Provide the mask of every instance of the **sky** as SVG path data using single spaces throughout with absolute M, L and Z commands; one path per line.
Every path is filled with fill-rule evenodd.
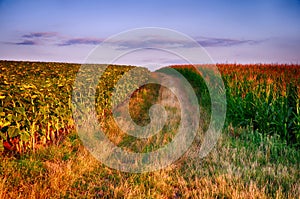
M 22 0 L 0 0 L 0 60 L 9 60 L 50 61 L 62 62 L 84 63 L 93 50 L 104 43 L 108 38 L 117 37 L 125 31 L 129 31 L 136 28 L 155 27 L 172 30 L 185 35 L 199 44 L 209 56 L 214 63 L 300 63 L 300 0 L 212 0 L 208 1 L 196 0 L 184 0 L 180 1 L 174 0 L 122 0 L 99 1 L 59 0 L 44 1 Z M 127 58 L 119 60 L 121 63 L 135 65 L 150 65 L 156 57 L 164 58 L 164 62 L 159 64 L 175 63 L 172 55 L 145 50 L 127 56 Z M 138 41 L 128 40 L 114 40 L 112 49 L 122 54 L 125 48 L 133 50 L 144 45 L 145 40 L 143 38 Z M 169 37 L 160 37 L 146 41 L 159 43 L 163 47 Z M 186 45 L 180 45 L 176 47 L 187 51 L 192 50 Z M 180 43 L 179 39 L 175 44 Z

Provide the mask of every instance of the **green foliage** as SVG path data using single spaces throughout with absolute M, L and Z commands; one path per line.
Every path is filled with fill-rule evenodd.
M 120 104 L 129 98 L 132 93 L 129 91 L 134 91 L 139 89 L 139 85 L 147 81 L 150 77 L 150 73 L 147 69 L 143 68 L 139 68 L 136 70 L 129 71 L 135 67 L 129 66 L 115 66 L 113 67 L 109 66 L 105 71 L 102 76 L 96 89 L 96 106 L 98 115 L 106 117 L 111 114 L 112 109 L 117 107 Z M 129 75 L 125 72 L 130 72 Z
M 287 94 L 282 96 L 281 92 L 275 90 L 273 84 L 267 84 L 265 80 L 262 83 L 255 87 L 250 84 L 247 80 L 242 83 L 244 84 L 237 83 L 233 86 L 227 86 L 227 104 L 228 104 L 227 121 L 235 126 L 243 126 L 241 127 L 252 126 L 256 130 L 257 130 L 261 133 L 269 135 L 279 135 L 284 140 L 293 145 L 300 146 L 300 141 L 299 136 L 300 132 L 299 117 L 299 100 L 294 83 L 289 83 L 286 89 Z M 225 75 L 224 79 L 227 85 L 228 85 L 231 80 Z
M 35 150 L 36 145 L 57 142 L 74 128 L 74 122 L 72 116 L 72 94 L 74 81 L 81 65 L 77 64 L 23 62 L 1 61 L 0 64 L 0 152 L 6 149 L 22 153 L 29 149 Z M 98 83 L 97 90 L 96 105 L 99 116 L 103 117 L 102 113 L 108 113 L 111 108 L 111 96 L 117 82 L 124 73 L 135 67 L 129 66 L 108 66 Z M 137 81 L 147 81 L 148 69 L 141 69 L 131 75 L 126 83 L 121 85 L 126 87 L 120 89 L 122 92 L 117 93 L 115 102 L 120 103 L 128 96 L 124 96 L 130 89 L 137 88 Z M 96 69 L 102 70 L 103 65 L 95 65 Z M 95 93 L 95 90 L 89 90 L 87 92 Z
M 300 80 L 299 76 L 300 72 L 300 66 L 270 65 L 250 65 L 246 66 L 232 65 L 218 65 L 220 71 L 226 88 L 227 96 L 227 114 L 226 121 L 227 125 L 231 124 L 235 127 L 245 127 L 249 126 L 261 133 L 267 135 L 277 135 L 289 144 L 300 147 L 300 116 L 299 99 L 300 94 L 299 90 Z M 175 66 L 173 67 L 186 77 L 193 87 L 196 93 L 202 107 L 206 107 L 207 110 L 210 105 L 210 100 L 208 91 L 203 80 L 195 70 L 189 66 Z

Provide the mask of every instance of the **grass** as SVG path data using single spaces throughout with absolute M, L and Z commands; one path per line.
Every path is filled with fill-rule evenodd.
M 210 112 L 208 98 L 204 98 L 199 104 L 205 108 L 200 109 L 202 117 L 200 122 L 201 126 L 192 145 L 186 153 L 173 164 L 161 170 L 140 174 L 123 172 L 109 168 L 93 157 L 82 143 L 74 129 L 71 129 L 69 134 L 61 138 L 61 142 L 56 142 L 48 146 L 40 145 L 36 151 L 30 150 L 26 153 L 20 154 L 7 153 L 0 156 L 0 198 L 300 198 L 300 152 L 298 148 L 290 144 L 278 134 L 268 134 L 250 125 L 241 126 L 228 122 L 216 145 L 208 155 L 201 160 L 199 154 L 203 133 L 208 127 Z M 132 128 L 124 123 L 126 127 L 125 132 L 118 128 L 112 117 L 108 115 L 104 120 L 99 119 L 108 138 L 118 146 L 129 151 L 144 152 L 152 151 L 168 143 L 173 137 L 177 130 L 180 115 L 178 114 L 179 106 L 175 96 L 165 88 L 154 85 L 149 85 L 142 88 L 128 101 L 131 107 L 130 114 L 138 125 L 147 125 L 150 121 L 148 113 L 150 106 L 157 102 L 163 104 L 169 114 L 168 122 L 160 133 L 148 139 L 138 139 L 125 133 Z M 198 89 L 205 92 L 204 88 Z M 122 105 L 116 108 L 122 109 Z
M 99 197 L 154 198 L 177 198 L 181 197 L 210 198 L 298 198 L 300 194 L 300 178 L 299 167 L 300 153 L 275 137 L 266 137 L 256 132 L 252 132 L 248 129 L 233 129 L 238 132 L 242 139 L 232 136 L 232 129 L 228 128 L 219 140 L 218 144 L 208 156 L 201 160 L 197 155 L 198 144 L 196 140 L 188 152 L 174 164 L 163 170 L 149 173 L 136 174 L 124 173 L 109 168 L 97 161 L 84 147 L 75 133 L 69 134 L 61 144 L 42 148 L 34 153 L 29 153 L 18 158 L 6 156 L 0 156 L 1 162 L 0 198 L 86 198 Z
M 218 64 L 217 66 L 222 76 L 226 89 L 226 99 L 227 105 L 226 126 L 231 124 L 235 127 L 246 127 L 250 126 L 261 133 L 267 135 L 277 135 L 289 144 L 299 148 L 300 144 L 300 85 L 300 67 L 296 65 L 243 65 Z M 210 97 L 205 82 L 201 76 L 194 70 L 192 66 L 186 65 L 180 65 L 176 66 L 171 66 L 184 75 L 191 84 L 200 100 L 199 105 L 210 112 Z M 211 66 L 198 66 L 204 71 Z

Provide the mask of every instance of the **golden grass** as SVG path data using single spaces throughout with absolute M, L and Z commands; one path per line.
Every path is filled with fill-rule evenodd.
M 138 174 L 123 173 L 109 168 L 103 165 L 99 162 L 81 145 L 77 146 L 76 153 L 71 155 L 69 153 L 67 141 L 61 146 L 52 146 L 49 148 L 41 149 L 38 154 L 29 156 L 28 163 L 34 163 L 41 162 L 40 169 L 36 168 L 20 167 L 19 160 L 9 157 L 2 158 L 1 166 L 4 166 L 0 182 L 0 194 L 1 198 L 53 198 L 68 197 L 72 198 L 83 197 L 112 197 L 116 198 L 120 197 L 131 198 L 269 198 L 265 185 L 260 183 L 254 178 L 247 183 L 245 183 L 243 175 L 248 172 L 262 170 L 264 175 L 268 174 L 272 170 L 277 170 L 278 177 L 287 177 L 291 178 L 298 171 L 295 166 L 288 168 L 283 165 L 275 165 L 270 163 L 264 166 L 259 165 L 256 161 L 252 161 L 253 157 L 249 157 L 249 151 L 238 153 L 234 147 L 224 146 L 224 142 L 227 138 L 224 134 L 216 149 L 203 160 L 195 159 L 197 157 L 191 157 L 187 154 L 174 164 L 165 169 L 154 172 Z M 273 197 L 278 198 L 297 198 L 299 191 L 299 183 L 291 184 L 291 189 L 286 194 L 280 186 Z M 57 150 L 57 155 L 52 158 L 44 159 L 44 153 L 52 153 L 51 150 Z M 245 166 L 237 165 L 234 163 L 238 158 Z M 66 154 L 71 156 L 68 160 L 62 159 Z
M 272 148 L 276 145 L 275 141 L 253 143 L 246 139 L 254 137 L 249 129 L 235 129 L 230 125 L 219 139 L 217 144 L 207 157 L 200 159 L 199 154 L 203 132 L 199 129 L 198 136 L 188 151 L 178 160 L 173 164 L 162 170 L 146 173 L 137 174 L 125 173 L 109 168 L 93 157 L 82 144 L 75 132 L 69 134 L 61 144 L 42 148 L 34 153 L 25 154 L 18 158 L 6 156 L 0 156 L 0 198 L 250 198 L 299 198 L 300 194 L 299 171 L 299 151 L 287 146 L 278 157 L 283 158 L 282 162 L 274 160 Z M 176 129 L 171 128 L 161 135 L 164 139 L 151 139 L 144 142 L 137 140 L 125 144 L 124 148 L 131 148 L 136 143 L 138 151 L 143 151 L 144 146 L 152 144 L 157 145 L 164 143 L 171 137 Z M 116 125 L 111 119 L 107 119 L 104 127 L 109 138 L 118 144 L 125 138 L 125 133 L 119 130 Z M 174 117 L 169 122 L 170 126 L 174 126 L 174 122 L 177 118 L 178 104 L 173 107 L 169 107 L 168 113 L 172 113 Z M 135 106 L 132 113 L 137 115 L 144 107 L 139 107 L 132 101 Z M 143 103 L 147 96 L 137 98 Z M 165 97 L 169 98 L 171 94 L 164 91 Z M 145 120 L 144 116 L 136 119 Z M 205 126 L 205 120 L 200 123 Z M 241 135 L 246 137 L 241 139 Z M 207 115 L 204 111 L 203 115 Z
M 102 187 L 104 190 L 100 190 L 98 194 L 110 196 L 141 197 L 145 197 L 156 196 L 161 198 L 168 197 L 175 195 L 199 197 L 210 197 L 223 196 L 235 198 L 255 198 L 255 196 L 266 197 L 265 189 L 259 187 L 255 181 L 251 181 L 249 185 L 244 185 L 244 182 L 233 172 L 229 169 L 227 174 L 215 175 L 203 175 L 184 178 L 188 171 L 195 174 L 204 168 L 199 167 L 182 173 L 180 170 L 187 165 L 178 166 L 174 168 L 169 168 L 165 170 L 144 174 L 128 174 L 119 172 L 106 168 L 90 156 L 84 149 L 80 149 L 75 158 L 69 161 L 55 160 L 42 162 L 45 168 L 44 172 L 33 177 L 37 178 L 32 183 L 28 183 L 26 178 L 21 180 L 18 187 L 12 187 L 7 179 L 16 178 L 20 175 L 20 171 L 8 173 L 2 180 L 1 187 L 2 196 L 12 197 L 14 198 L 20 196 L 24 198 L 59 197 L 65 195 L 70 192 L 74 191 L 75 197 L 79 194 L 92 196 L 98 193 L 94 190 L 87 189 L 80 187 L 73 188 L 74 182 L 79 182 L 84 185 L 89 179 L 88 175 L 93 178 L 88 185 L 91 188 Z M 211 165 L 207 169 L 213 171 L 219 169 Z M 281 188 L 276 191 L 277 196 L 283 195 Z M 98 175 L 104 173 L 106 174 L 101 177 Z M 9 170 L 15 168 L 6 168 Z M 300 186 L 296 184 L 293 187 Z M 103 188 L 104 184 L 107 190 Z M 291 198 L 293 194 L 291 191 Z

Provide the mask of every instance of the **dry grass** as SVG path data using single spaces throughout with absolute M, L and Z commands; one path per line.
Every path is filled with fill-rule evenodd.
M 236 148 L 231 146 L 232 138 L 223 133 L 217 147 L 203 160 L 197 159 L 195 151 L 197 147 L 193 148 L 174 164 L 163 170 L 149 173 L 136 174 L 124 173 L 108 168 L 96 160 L 77 140 L 66 139 L 63 144 L 42 149 L 38 152 L 19 159 L 11 157 L 1 157 L 1 170 L 0 193 L 1 198 L 53 198 L 68 197 L 72 198 L 83 197 L 102 197 L 151 198 L 223 198 L 299 198 L 299 171 L 297 164 L 286 166 L 282 164 L 269 162 L 263 165 L 259 161 L 262 151 L 258 149 L 254 152 L 240 146 Z M 270 181 L 265 178 L 273 176 L 274 180 Z M 278 185 L 278 180 L 284 182 Z
M 300 152 L 286 145 L 276 138 L 264 137 L 248 129 L 235 129 L 229 126 L 221 136 L 217 144 L 208 156 L 202 159 L 199 158 L 199 149 L 201 145 L 201 129 L 191 148 L 176 162 L 165 169 L 153 172 L 137 174 L 125 173 L 106 167 L 91 155 L 83 145 L 75 132 L 67 136 L 61 144 L 39 149 L 37 152 L 25 154 L 19 157 L 0 156 L 0 198 L 271 198 L 300 198 L 300 171 Z M 107 119 L 105 126 L 107 135 L 116 143 L 132 150 L 143 151 L 146 145 L 150 146 L 154 149 L 172 137 L 176 128 L 165 129 L 164 133 L 160 135 L 164 139 L 155 139 L 143 141 L 137 139 L 124 141 L 126 137 L 124 132 L 120 131 L 112 120 Z M 139 107 L 133 102 L 135 108 L 132 113 L 136 115 L 143 109 L 147 110 L 147 107 Z M 142 115 L 136 119 L 142 123 L 148 119 Z M 169 107 L 168 112 L 175 115 L 178 110 L 174 110 L 174 107 Z M 173 123 L 177 116 L 168 121 L 171 127 Z M 148 95 L 138 98 L 143 103 Z

